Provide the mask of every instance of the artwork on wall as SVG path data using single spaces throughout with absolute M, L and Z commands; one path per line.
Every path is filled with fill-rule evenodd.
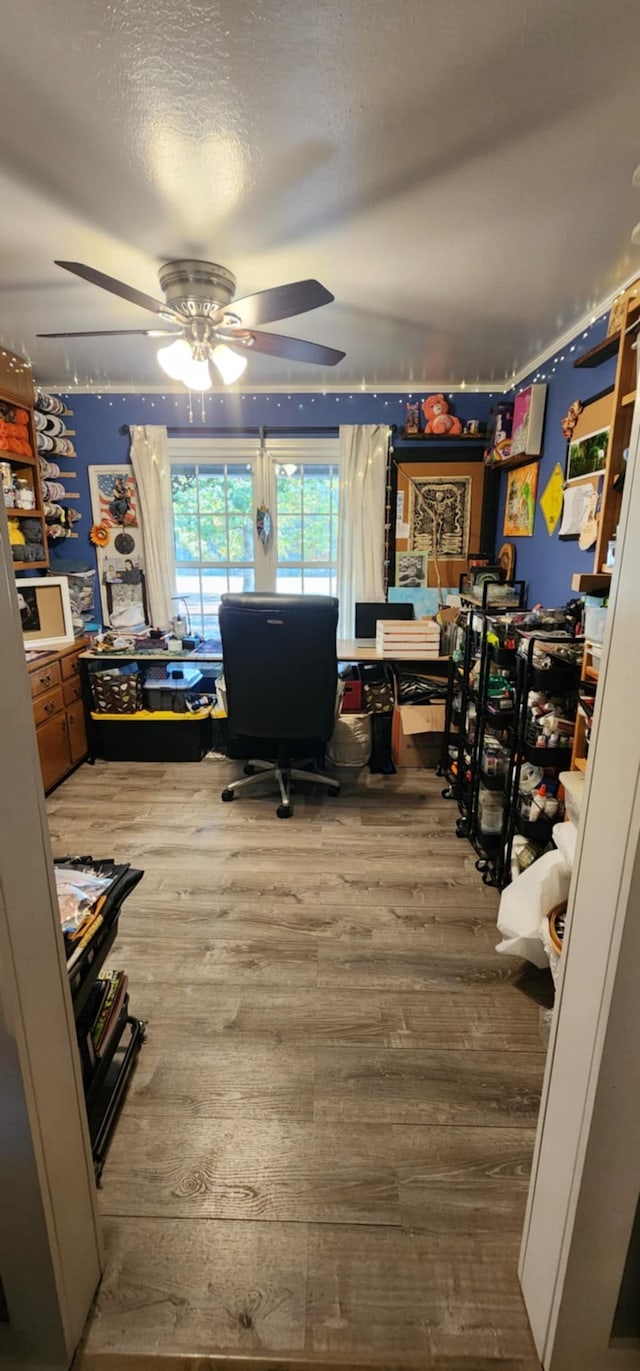
M 412 478 L 410 490 L 410 542 L 412 551 L 423 551 L 431 558 L 466 558 L 468 551 L 472 485 L 470 476 L 417 476 Z
M 539 504 L 543 514 L 549 536 L 553 535 L 561 517 L 563 504 L 564 476 L 560 464 L 556 463 L 545 488 L 540 498 Z
M 396 583 L 397 587 L 416 588 L 426 584 L 427 578 L 427 554 L 423 551 L 404 551 L 396 553 Z
M 610 428 L 606 426 L 596 431 L 572 439 L 569 444 L 567 462 L 566 479 L 567 483 L 578 480 L 603 470 L 605 466 Z
M 534 527 L 539 464 L 534 462 L 525 466 L 510 470 L 508 474 L 508 478 L 503 533 L 503 537 L 532 537 Z
M 138 517 L 138 496 L 132 469 L 127 465 L 89 466 L 89 476 L 94 527 L 101 529 L 100 539 L 95 541 L 104 625 L 124 631 L 136 630 L 148 624 L 145 584 L 145 568 L 142 535 Z
M 26 644 L 35 651 L 63 647 L 74 642 L 74 633 L 67 577 L 38 577 L 15 580 L 23 636 Z
M 595 511 L 597 504 L 597 489 L 593 481 L 584 481 L 565 488 L 564 493 L 562 520 L 559 532 L 559 539 L 579 539 L 583 530 Z
M 525 455 L 538 456 L 542 451 L 542 439 L 547 389 L 546 383 L 527 386 L 515 396 L 510 451 L 510 457 Z

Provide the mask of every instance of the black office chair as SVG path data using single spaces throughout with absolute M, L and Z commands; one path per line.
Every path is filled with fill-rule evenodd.
M 338 795 L 340 788 L 335 779 L 290 766 L 292 757 L 306 759 L 321 755 L 334 727 L 337 684 L 336 636 L 339 604 L 334 597 L 248 593 L 223 595 L 219 613 L 231 755 L 248 758 L 245 779 L 234 781 L 223 790 L 221 799 L 231 802 L 239 791 L 257 786 L 267 773 L 275 775 L 282 799 L 276 814 L 283 819 L 292 814 L 290 781 L 312 781 L 328 788 L 330 795 Z M 275 760 L 266 762 L 254 754 L 265 749 Z

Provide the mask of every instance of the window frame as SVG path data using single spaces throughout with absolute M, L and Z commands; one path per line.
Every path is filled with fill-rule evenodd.
M 254 506 L 253 531 L 253 562 L 224 563 L 195 560 L 191 565 L 199 570 L 226 570 L 232 565 L 241 568 L 253 567 L 255 592 L 268 592 L 275 589 L 278 569 L 300 569 L 303 575 L 307 571 L 337 568 L 337 562 L 277 562 L 277 467 L 292 461 L 299 465 L 337 466 L 339 479 L 339 438 L 269 438 L 261 449 L 259 437 L 225 438 L 194 437 L 168 438 L 169 468 L 164 486 L 168 527 L 171 533 L 170 540 L 174 593 L 176 589 L 176 572 L 185 568 L 185 563 L 176 560 L 173 524 L 173 505 L 171 491 L 171 469 L 176 466 L 222 465 L 252 466 Z M 272 535 L 266 547 L 260 542 L 255 523 L 255 510 L 263 501 L 272 514 Z

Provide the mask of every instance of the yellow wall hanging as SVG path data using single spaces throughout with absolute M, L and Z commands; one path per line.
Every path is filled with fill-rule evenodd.
M 564 486 L 564 475 L 561 467 L 558 462 L 554 468 L 547 484 L 540 498 L 539 504 L 543 514 L 549 535 L 552 536 L 560 520 L 562 511 Z

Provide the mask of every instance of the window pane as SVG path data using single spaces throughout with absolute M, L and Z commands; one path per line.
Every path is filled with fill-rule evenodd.
M 277 549 L 279 562 L 302 561 L 302 523 L 299 515 L 286 515 L 280 514 L 277 523 Z
M 332 518 L 331 524 L 330 541 L 330 561 L 336 563 L 337 561 L 338 526 L 337 518 Z
M 227 543 L 227 525 L 224 515 L 203 515 L 200 520 L 201 542 L 202 551 L 201 556 L 203 561 L 216 561 L 227 562 L 229 557 Z
M 330 508 L 331 498 L 331 481 L 329 468 L 309 464 L 305 467 L 304 482 L 304 508 L 305 514 L 327 514 Z
M 225 513 L 225 487 L 226 483 L 225 466 L 221 465 L 208 465 L 199 467 L 199 500 L 201 513 Z
M 329 522 L 328 516 L 318 515 L 307 515 L 306 510 L 303 525 L 303 562 L 318 561 L 328 562 L 330 555 Z
M 175 556 L 177 561 L 199 561 L 201 556 L 200 549 L 200 542 L 198 530 L 198 521 L 196 515 L 174 514 L 174 530 Z
M 253 560 L 253 528 L 250 516 L 236 515 L 229 515 L 228 524 L 229 560 L 249 562 Z
M 278 567 L 276 575 L 276 590 L 278 593 L 293 594 L 299 594 L 303 593 L 303 576 L 301 568 L 288 568 Z
M 293 475 L 288 475 L 278 468 L 276 487 L 277 487 L 277 513 L 300 513 L 302 508 L 302 474 L 299 466 Z
M 194 512 L 197 508 L 197 483 L 195 466 L 180 466 L 171 467 L 171 486 L 173 507 L 176 514 Z
M 183 598 L 173 603 L 173 612 L 183 614 L 186 602 L 188 618 L 192 632 L 202 633 L 202 613 L 199 570 L 191 570 L 183 568 L 176 568 L 176 594 Z
M 309 569 L 305 568 L 304 573 L 304 583 L 303 587 L 304 593 L 323 595 L 330 595 L 335 594 L 335 569 L 331 568 L 325 568 Z
M 252 472 L 242 468 L 229 467 L 227 481 L 227 497 L 229 514 L 245 514 L 251 519 L 253 515 L 253 479 Z

